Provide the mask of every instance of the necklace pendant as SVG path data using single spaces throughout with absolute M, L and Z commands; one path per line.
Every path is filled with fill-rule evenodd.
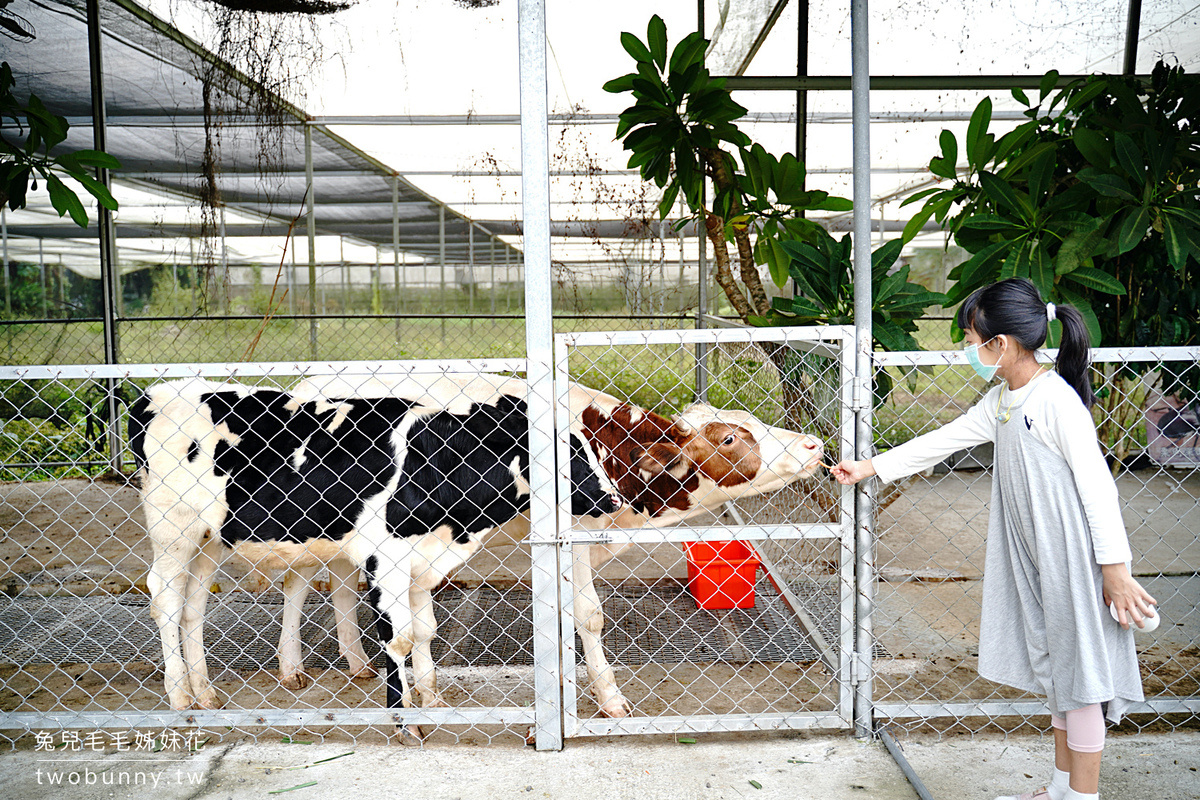
M 1009 410 L 1006 410 L 1002 412 L 998 412 L 995 416 L 996 421 L 1000 423 L 1006 423 L 1010 420 L 1011 414 Z

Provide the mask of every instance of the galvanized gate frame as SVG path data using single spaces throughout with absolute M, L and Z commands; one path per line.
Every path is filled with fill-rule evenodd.
M 843 486 L 839 504 L 839 520 L 836 524 L 753 525 L 572 531 L 565 475 L 560 473 L 557 550 L 558 572 L 560 675 L 562 686 L 560 709 L 565 737 L 658 733 L 697 733 L 714 731 L 852 728 L 854 715 L 854 679 L 859 675 L 855 628 L 856 576 L 862 569 L 856 558 L 853 491 Z M 582 720 L 579 715 L 574 621 L 571 608 L 574 591 L 570 565 L 573 545 L 596 543 L 647 543 L 742 540 L 753 542 L 833 538 L 840 542 L 838 643 L 836 651 L 822 653 L 838 686 L 837 710 L 650 717 L 634 716 L 617 720 Z M 557 458 L 560 465 L 568 462 L 569 399 L 569 356 L 573 349 L 589 347 L 781 342 L 798 350 L 824 355 L 839 363 L 839 387 L 842 416 L 838 439 L 838 459 L 853 458 L 855 417 L 850 412 L 854 398 L 863 396 L 855 376 L 854 328 L 848 325 L 801 328 L 759 328 L 557 334 L 555 340 Z M 538 596 L 536 572 L 534 592 Z M 779 585 L 785 581 L 771 576 Z

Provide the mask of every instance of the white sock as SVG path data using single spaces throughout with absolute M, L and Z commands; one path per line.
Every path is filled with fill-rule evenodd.
M 1099 796 L 1098 793 L 1084 793 L 1078 792 L 1068 787 L 1066 792 L 1063 796 L 1062 800 L 1098 800 Z
M 1069 788 L 1069 772 L 1054 768 L 1053 776 L 1047 787 L 1051 800 L 1063 800 Z

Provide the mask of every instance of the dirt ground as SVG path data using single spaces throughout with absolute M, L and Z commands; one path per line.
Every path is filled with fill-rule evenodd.
M 983 473 L 953 473 L 916 482 L 879 516 L 876 564 L 881 578 L 876 591 L 874 696 L 881 702 L 921 701 L 960 702 L 970 699 L 1023 697 L 1020 693 L 982 681 L 975 672 L 988 480 Z M 137 509 L 136 490 L 120 481 L 67 480 L 58 482 L 0 484 L 0 589 L 10 602 L 37 597 L 88 596 L 136 597 L 144 591 L 150 549 Z M 1147 694 L 1188 697 L 1200 694 L 1200 621 L 1196 609 L 1200 587 L 1194 568 L 1200 561 L 1199 481 L 1193 473 L 1149 472 L 1121 476 L 1121 495 L 1127 500 L 1126 523 L 1135 552 L 1134 570 L 1160 601 L 1165 622 L 1158 632 L 1137 639 Z M 684 663 L 616 665 L 617 678 L 639 716 L 834 710 L 838 702 L 836 682 L 820 661 L 797 663 Z M 13 711 L 68 709 L 166 709 L 161 687 L 160 652 L 118 664 L 38 663 L 4 654 L 0 661 L 0 710 Z M 298 691 L 283 689 L 269 669 L 237 670 L 212 662 L 215 684 L 230 708 L 354 708 L 381 704 L 383 692 L 379 679 L 351 680 L 337 668 L 311 669 L 312 683 Z M 532 668 L 517 666 L 444 668 L 439 672 L 446 700 L 453 706 L 530 705 L 533 701 Z M 677 544 L 635 549 L 603 570 L 600 577 L 614 586 L 629 581 L 683 581 L 686 569 Z M 485 551 L 455 579 L 466 585 L 510 583 L 528 576 L 528 558 L 519 546 Z M 797 563 L 784 565 L 789 578 L 836 573 L 836 541 L 832 546 L 792 549 Z M 236 561 L 228 561 L 214 578 L 216 592 L 262 591 L 270 585 Z M 485 741 L 515 733 L 482 728 L 438 732 L 446 741 Z M 587 697 L 580 700 L 579 715 L 586 720 L 597 713 Z

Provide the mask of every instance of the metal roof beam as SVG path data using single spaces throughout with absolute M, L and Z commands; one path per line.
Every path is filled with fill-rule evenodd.
M 921 90 L 1006 90 L 1014 88 L 1033 89 L 1039 88 L 1043 75 L 985 75 L 939 76 L 935 75 L 883 76 L 870 76 L 870 90 L 876 91 Z M 726 86 L 729 90 L 752 91 L 789 91 L 804 90 L 849 91 L 851 87 L 851 76 L 725 76 Z M 1056 86 L 1061 87 L 1073 81 L 1088 77 L 1084 75 L 1061 75 Z M 1138 75 L 1141 79 L 1149 81 L 1149 75 Z

